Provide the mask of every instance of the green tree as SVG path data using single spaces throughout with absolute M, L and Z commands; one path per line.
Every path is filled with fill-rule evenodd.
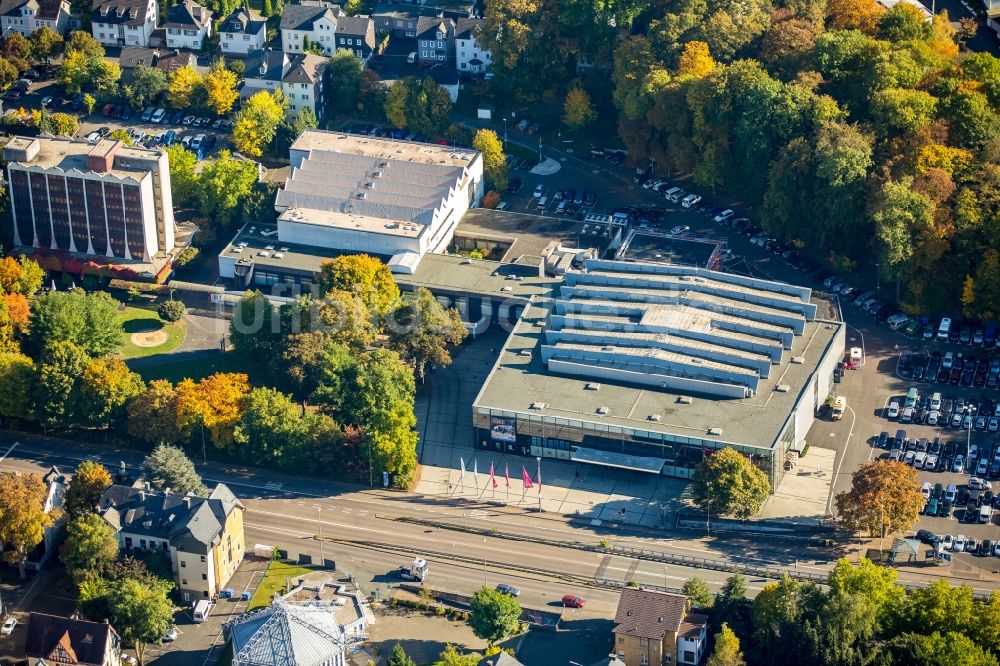
M 928 635 L 917 633 L 906 633 L 898 635 L 888 642 L 887 651 L 894 664 L 904 664 L 916 666 L 996 666 L 997 662 L 996 658 L 986 652 L 983 648 L 961 633 L 950 631 L 946 633 L 934 632 Z
M 484 585 L 474 593 L 470 603 L 470 613 L 469 624 L 474 634 L 479 638 L 486 641 L 491 646 L 511 635 L 517 630 L 521 613 L 521 607 L 513 596 L 498 591 Z
M 108 595 L 108 604 L 111 611 L 111 623 L 126 642 L 132 643 L 140 666 L 145 663 L 145 650 L 148 643 L 158 642 L 169 630 L 173 623 L 173 606 L 167 595 L 173 586 L 170 582 L 150 578 L 144 579 L 126 578 L 111 585 Z
M 18 79 L 19 73 L 16 68 L 7 61 L 7 60 L 0 58 L 0 90 L 5 90 L 15 83 Z
M 316 305 L 311 324 L 334 341 L 355 349 L 363 349 L 373 344 L 378 333 L 372 313 L 362 299 L 354 293 L 336 289 L 327 292 Z
M 766 476 L 762 471 L 754 466 L 746 457 L 735 450 L 727 447 L 710 455 L 697 467 L 693 476 L 692 490 L 696 502 L 717 515 L 734 515 L 742 519 L 748 518 L 758 511 L 770 494 L 771 488 Z
M 905 592 L 903 588 L 895 583 L 897 574 L 893 568 L 880 566 L 865 558 L 861 558 L 857 566 L 853 566 L 847 558 L 840 558 L 827 577 L 831 593 L 838 594 L 842 593 L 861 596 L 867 600 L 880 624 L 885 627 L 891 618 L 895 616 L 904 600 Z
M 853 475 L 851 489 L 840 493 L 835 497 L 838 515 L 843 523 L 852 530 L 867 530 L 872 537 L 881 537 L 907 528 L 916 521 L 924 505 L 915 470 L 911 467 L 900 462 L 888 460 L 876 460 L 862 465 Z
M 83 105 L 87 115 L 92 114 L 97 102 L 96 98 L 89 93 L 85 93 L 83 97 Z
M 473 137 L 472 147 L 482 153 L 486 188 L 490 190 L 503 191 L 508 185 L 508 169 L 503 147 L 495 132 L 489 129 L 479 129 Z
M 286 109 L 281 91 L 277 90 L 272 93 L 265 91 L 258 92 L 248 99 L 236 116 L 236 123 L 233 130 L 233 143 L 237 150 L 244 155 L 252 158 L 261 156 L 264 148 L 270 145 L 285 117 Z
M 702 579 L 696 576 L 686 581 L 682 587 L 683 594 L 691 598 L 693 604 L 696 608 L 705 609 L 711 607 L 715 598 L 711 593 L 706 582 Z
M 131 82 L 124 86 L 124 95 L 134 109 L 141 109 L 159 97 L 163 92 L 167 90 L 168 84 L 167 74 L 162 70 L 154 67 L 146 66 L 139 66 L 134 71 Z
M 262 387 L 253 389 L 243 398 L 242 415 L 235 429 L 234 438 L 240 458 L 252 464 L 273 467 L 293 468 L 300 463 L 306 463 L 308 456 L 306 449 L 308 418 L 302 415 L 302 409 L 287 395 L 273 388 Z
M 110 565 L 118 559 L 119 545 L 116 532 L 100 515 L 91 512 L 76 516 L 66 525 L 66 538 L 60 549 L 60 556 L 70 577 L 78 584 L 100 578 Z
M 278 323 L 273 306 L 266 296 L 259 291 L 247 291 L 234 310 L 230 326 L 230 338 L 235 351 L 248 359 L 259 358 L 268 358 L 278 340 Z
M 113 483 L 111 476 L 105 467 L 97 462 L 85 460 L 78 466 L 71 479 L 65 493 L 63 509 L 73 518 L 94 512 L 101 496 Z
M 911 590 L 906 596 L 896 619 L 896 630 L 901 633 L 911 632 L 927 634 L 934 633 L 946 633 L 955 629 L 970 627 L 972 619 L 976 611 L 972 589 L 966 585 L 954 587 L 946 579 L 937 579 L 928 587 Z
M 12 32 L 8 33 L 0 45 L 0 55 L 16 68 L 19 72 L 23 72 L 30 68 L 32 63 L 33 51 L 32 44 L 28 39 L 18 32 Z
M 34 413 L 34 393 L 38 378 L 37 368 L 31 358 L 19 353 L 0 353 L 0 416 L 16 419 L 31 419 Z
M 406 296 L 392 314 L 389 329 L 393 346 L 404 359 L 412 363 L 420 380 L 424 381 L 427 363 L 447 368 L 452 361 L 448 346 L 460 344 L 468 334 L 456 308 L 445 309 L 426 288 L 421 287 Z
M 404 79 L 390 86 L 385 97 L 383 110 L 387 119 L 394 127 L 399 128 L 406 127 L 408 123 L 407 108 L 408 107 L 409 89 L 411 82 Z
M 120 65 L 116 62 L 102 59 L 92 65 L 90 74 L 94 90 L 110 96 L 117 94 L 118 88 L 118 84 L 121 79 L 122 73 Z
M 897 281 L 897 290 L 900 282 L 908 277 L 913 267 L 914 250 L 919 244 L 919 240 L 932 230 L 934 206 L 928 197 L 912 190 L 910 180 L 899 182 L 887 181 L 878 194 L 870 212 L 875 225 L 876 236 L 881 243 L 881 258 L 880 265 L 883 272 Z
M 588 93 L 583 88 L 573 88 L 567 94 L 564 101 L 562 122 L 569 129 L 575 131 L 580 130 L 589 125 L 596 119 L 597 115 Z
M 122 127 L 111 132 L 107 137 L 114 140 L 122 141 L 125 146 L 133 146 L 134 140 L 131 135 L 129 135 L 127 130 Z
M 173 199 L 175 204 L 179 206 L 186 206 L 194 203 L 200 191 L 200 177 L 196 170 L 198 163 L 196 155 L 178 142 L 165 148 L 167 153 Z
M 951 128 L 956 140 L 961 146 L 974 150 L 978 150 L 989 144 L 997 135 L 1000 122 L 987 97 L 981 93 L 973 91 L 960 93 L 949 104 L 949 111 L 948 116 Z
M 334 259 L 323 262 L 318 280 L 322 293 L 334 290 L 342 290 L 356 294 L 370 310 L 380 317 L 384 317 L 400 298 L 400 292 L 388 267 L 376 258 L 366 255 L 343 255 Z
M 86 294 L 79 291 L 51 292 L 38 297 L 33 307 L 30 336 L 35 350 L 56 342 L 70 342 L 78 346 L 89 355 L 96 357 L 112 354 L 119 350 L 123 336 L 122 324 L 118 317 L 119 302 L 105 292 Z
M 58 508 L 47 512 L 43 509 L 49 491 L 47 485 L 37 473 L 2 472 L 0 476 L 0 543 L 4 543 L 3 559 L 9 564 L 18 566 L 21 579 L 26 578 L 25 565 L 28 556 L 42 540 L 46 529 L 51 526 L 59 515 Z
M 880 37 L 891 41 L 924 40 L 930 37 L 931 28 L 925 19 L 923 12 L 917 8 L 906 3 L 899 3 L 883 14 L 878 25 L 878 33 Z
M 926 125 L 934 116 L 938 100 L 925 91 L 892 88 L 876 92 L 872 100 L 872 117 L 876 122 L 875 126 L 887 134 L 889 129 L 903 133 L 911 132 L 921 125 Z
M 209 160 L 203 168 L 198 180 L 198 193 L 201 211 L 208 219 L 212 219 L 220 226 L 228 225 L 242 208 L 253 191 L 259 176 L 256 164 L 250 161 L 233 158 L 229 150 L 221 150 L 215 160 Z
M 163 444 L 159 444 L 143 461 L 143 474 L 153 487 L 160 491 L 168 488 L 173 492 L 198 496 L 203 496 L 207 494 L 207 490 L 191 461 L 180 448 Z
M 79 390 L 80 382 L 90 360 L 85 351 L 72 342 L 59 340 L 45 346 L 42 355 L 43 360 L 40 365 L 37 389 L 37 412 L 40 422 L 46 427 L 67 427 L 76 423 L 80 416 L 79 401 Z
M 75 94 L 80 92 L 93 81 L 92 75 L 93 63 L 84 52 L 67 49 L 57 76 L 57 82 L 70 94 Z
M 388 661 L 389 666 L 416 666 L 415 660 L 408 656 L 400 643 L 396 642 L 394 645 Z
M 141 394 L 145 388 L 142 378 L 136 373 L 131 371 L 122 359 L 113 357 L 90 360 L 81 378 L 79 404 L 83 420 L 90 426 L 107 428 L 123 422 L 126 414 L 126 404 L 133 398 Z
M 971 621 L 971 625 L 967 631 L 970 637 L 981 647 L 988 652 L 994 655 L 1000 654 L 1000 592 L 994 590 L 987 601 L 977 605 Z
M 127 415 L 127 430 L 130 435 L 150 444 L 173 443 L 180 440 L 180 433 L 177 426 L 177 396 L 174 388 L 168 380 L 152 380 L 141 394 L 130 400 L 126 407 Z
M 31 38 L 33 57 L 38 60 L 41 60 L 48 64 L 51 58 L 62 52 L 65 44 L 64 38 L 57 32 L 46 26 L 43 26 L 32 33 Z
M 271 365 L 274 375 L 280 378 L 281 385 L 286 387 L 303 401 L 311 397 L 318 387 L 325 374 L 325 361 L 332 339 L 325 333 L 314 330 L 285 336 L 282 340 L 279 354 L 273 357 Z M 347 349 L 342 347 L 344 357 L 348 354 Z
M 733 631 L 729 628 L 728 624 L 723 623 L 719 631 L 715 636 L 715 645 L 712 652 L 707 661 L 707 666 L 746 666 L 741 649 L 739 640 Z
M 454 645 L 447 643 L 444 649 L 439 656 L 439 666 L 477 666 L 480 660 L 480 656 L 476 653 L 462 654 L 456 649 Z
M 77 30 L 70 33 L 69 39 L 66 41 L 65 48 L 66 52 L 73 51 L 80 52 L 90 59 L 100 59 L 105 57 L 105 51 L 103 47 L 92 35 L 89 31 Z
M 331 58 L 325 71 L 327 103 L 329 109 L 336 113 L 348 114 L 356 110 L 359 101 L 361 84 L 364 68 L 364 63 L 354 55 L 352 51 L 345 49 L 338 49 Z

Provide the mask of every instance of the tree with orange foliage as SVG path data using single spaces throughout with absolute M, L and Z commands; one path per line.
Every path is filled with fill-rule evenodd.
M 5 544 L 2 558 L 10 564 L 18 566 L 22 580 L 26 576 L 25 565 L 27 557 L 42 540 L 46 529 L 51 525 L 60 513 L 59 508 L 46 512 L 44 506 L 48 490 L 47 486 L 39 475 L 33 473 L 5 472 L 0 475 L 0 541 Z
M 852 530 L 866 530 L 873 538 L 880 537 L 909 528 L 918 518 L 924 502 L 915 470 L 910 466 L 898 461 L 880 459 L 862 465 L 854 474 L 851 489 L 840 493 L 835 497 L 839 519 Z
M 829 0 L 827 4 L 827 17 L 829 29 L 838 30 L 858 30 L 869 35 L 875 34 L 880 19 L 885 11 L 875 0 Z
M 21 268 L 17 261 L 13 258 L 8 256 L 0 259 L 0 290 L 4 293 L 11 293 L 17 291 L 16 287 L 21 276 Z
M 213 442 L 217 448 L 227 448 L 233 444 L 233 435 L 235 426 L 241 415 L 241 402 L 250 389 L 247 375 L 240 373 L 216 373 L 196 383 L 190 379 L 182 380 L 176 387 L 177 426 L 185 437 L 190 437 L 195 427 L 200 426 L 209 430 Z
M 3 297 L 7 307 L 9 320 L 11 325 L 17 333 L 23 335 L 27 333 L 30 320 L 30 307 L 27 299 L 24 295 L 17 293 L 6 293 Z

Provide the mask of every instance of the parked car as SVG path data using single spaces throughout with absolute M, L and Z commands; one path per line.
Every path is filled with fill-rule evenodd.
M 584 599 L 576 595 L 567 594 L 563 596 L 562 603 L 564 607 L 575 608 L 583 608 L 584 604 Z
M 0 629 L 0 635 L 11 635 L 18 624 L 18 619 L 11 617 L 6 619 Z
M 141 122 L 150 122 L 151 119 L 156 110 L 154 107 L 147 107 L 143 112 L 141 116 Z

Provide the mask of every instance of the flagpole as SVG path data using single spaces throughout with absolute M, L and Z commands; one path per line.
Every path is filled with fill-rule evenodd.
M 506 498 L 509 502 L 510 479 L 509 481 L 509 463 L 505 463 L 505 471 L 506 493 Z
M 474 476 L 474 480 L 477 493 L 477 499 L 479 494 L 478 477 L 478 458 L 474 458 L 474 471 L 473 469 Z
M 460 457 L 461 472 L 460 476 L 461 492 L 464 497 L 464 489 L 465 471 L 465 467 L 464 458 Z
M 539 512 L 543 511 L 542 510 L 541 499 L 542 501 L 542 481 L 540 469 L 541 457 L 539 456 L 536 458 L 537 462 L 537 468 L 538 490 L 538 504 Z

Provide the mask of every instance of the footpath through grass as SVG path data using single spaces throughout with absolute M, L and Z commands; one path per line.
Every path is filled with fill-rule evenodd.
M 247 610 L 249 611 L 269 605 L 276 591 L 282 593 L 287 592 L 286 585 L 299 576 L 310 573 L 310 569 L 296 565 L 290 564 L 275 560 L 271 561 L 261 581 L 250 600 Z

